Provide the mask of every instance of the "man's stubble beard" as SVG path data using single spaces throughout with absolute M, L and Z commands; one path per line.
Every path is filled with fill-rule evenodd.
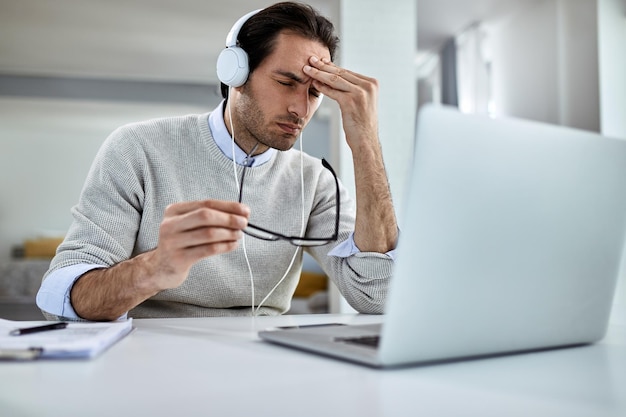
M 285 151 L 291 149 L 297 139 L 288 134 L 277 134 L 273 135 L 267 130 L 271 125 L 267 127 L 265 114 L 258 103 L 259 103 L 248 84 L 244 84 L 243 89 L 238 101 L 238 105 L 235 113 L 240 122 L 236 124 L 240 133 L 235 138 L 240 145 L 244 143 L 247 152 L 251 149 L 258 143 L 263 146 L 276 149 L 280 151 Z M 290 115 L 285 115 L 278 120 L 296 124 L 303 124 L 302 120 Z M 241 138 L 242 132 L 245 136 Z M 243 139 L 243 143 L 238 139 Z

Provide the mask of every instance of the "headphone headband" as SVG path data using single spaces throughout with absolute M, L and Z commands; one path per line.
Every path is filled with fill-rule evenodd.
M 232 27 L 229 32 L 226 39 L 226 48 L 232 47 L 237 45 L 237 39 L 238 35 L 241 28 L 248 19 L 263 9 L 257 9 L 246 14 L 237 20 Z

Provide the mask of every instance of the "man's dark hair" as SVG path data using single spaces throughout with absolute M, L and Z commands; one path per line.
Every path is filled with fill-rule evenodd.
M 294 2 L 281 2 L 268 7 L 260 11 L 245 22 L 240 31 L 237 39 L 238 45 L 247 52 L 249 60 L 249 71 L 250 75 L 260 64 L 263 60 L 273 52 L 277 37 L 281 31 L 290 31 L 311 40 L 318 41 L 329 49 L 331 60 L 334 60 L 336 50 L 340 39 L 334 33 L 334 26 L 328 19 L 318 13 L 315 9 L 308 5 Z M 221 93 L 224 98 L 228 98 L 228 86 L 221 82 Z

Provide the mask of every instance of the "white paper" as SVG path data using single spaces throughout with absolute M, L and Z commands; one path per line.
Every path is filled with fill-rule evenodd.
M 10 335 L 11 331 L 20 328 L 26 328 L 49 324 L 51 322 L 41 321 L 13 321 L 0 319 L 0 350 L 5 352 L 35 349 L 41 349 L 40 358 L 91 358 L 96 356 L 129 333 L 132 329 L 132 319 L 113 322 L 68 322 L 68 326 L 64 329 L 58 329 L 17 336 Z

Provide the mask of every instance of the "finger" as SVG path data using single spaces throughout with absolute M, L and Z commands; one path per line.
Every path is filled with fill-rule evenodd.
M 345 91 L 349 91 L 355 84 L 345 79 L 345 75 L 340 71 L 331 72 L 307 65 L 303 67 L 303 72 L 309 76 L 315 81 L 317 81 L 316 85 L 323 84 L 336 90 Z
M 247 217 L 210 208 L 200 208 L 196 210 L 177 216 L 180 223 L 181 230 L 190 230 L 203 227 L 218 227 L 236 230 L 241 230 L 247 226 Z
M 344 80 L 351 84 L 361 86 L 367 83 L 371 83 L 375 81 L 374 79 L 354 72 L 338 66 L 328 60 L 324 59 L 321 60 L 314 56 L 309 59 L 310 65 L 305 67 L 305 73 L 313 78 L 323 82 L 334 87 L 341 86 L 340 80 Z
M 163 254 L 164 264 L 168 268 L 173 266 L 182 268 L 187 271 L 189 267 L 198 261 L 203 258 L 228 252 L 237 248 L 239 244 L 238 240 L 233 241 L 223 241 L 204 244 L 200 244 L 193 246 L 171 246 L 167 248 L 160 247 L 160 253 Z
M 201 209 L 212 209 L 245 217 L 249 217 L 250 209 L 245 205 L 234 201 L 212 200 L 198 200 L 200 201 L 181 202 L 172 204 L 167 207 L 165 211 L 166 216 L 171 215 L 171 216 L 184 214 Z
M 242 238 L 243 232 L 239 230 L 217 227 L 205 227 L 191 230 L 184 233 L 184 246 L 188 248 L 205 245 L 210 245 L 236 242 Z
M 200 245 L 188 248 L 184 251 L 183 255 L 187 262 L 193 263 L 200 259 L 229 252 L 235 250 L 239 245 L 239 241 L 232 241 L 230 242 L 219 242 L 211 244 L 204 245 Z
M 169 215 L 164 218 L 160 226 L 160 239 L 162 243 L 170 242 L 176 247 L 185 247 L 189 246 L 188 240 L 191 231 L 194 238 L 191 244 L 205 243 L 212 239 L 216 241 L 223 240 L 235 240 L 240 237 L 237 235 L 228 235 L 228 231 L 235 232 L 243 230 L 247 225 L 247 217 L 220 211 L 203 207 L 183 214 L 175 215 Z M 205 234 L 202 239 L 197 236 L 201 234 Z M 210 229 L 219 229 L 214 231 Z M 208 241 L 206 234 L 208 234 Z

